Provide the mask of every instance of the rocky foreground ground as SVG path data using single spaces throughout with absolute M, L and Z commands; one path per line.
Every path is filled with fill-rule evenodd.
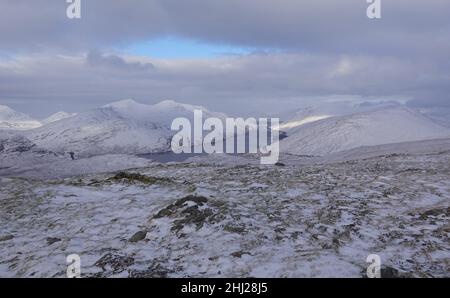
M 381 258 L 384 276 L 450 277 L 450 153 L 443 152 L 438 154 L 409 155 L 395 154 L 355 161 L 312 165 L 282 164 L 276 166 L 242 165 L 218 165 L 213 163 L 155 164 L 145 168 L 105 174 L 95 174 L 63 179 L 0 178 L 0 277 L 64 277 L 67 269 L 66 256 L 77 253 L 81 259 L 82 277 L 363 277 L 367 267 L 366 259 L 369 254 L 378 254 Z

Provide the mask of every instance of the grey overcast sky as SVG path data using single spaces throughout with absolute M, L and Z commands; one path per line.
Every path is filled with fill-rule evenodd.
M 40 118 L 59 110 L 80 111 L 125 98 L 132 98 L 143 103 L 154 103 L 166 99 L 201 105 L 232 114 L 245 113 L 267 113 L 305 106 L 313 102 L 337 99 L 349 99 L 357 101 L 400 100 L 411 106 L 434 110 L 444 113 L 450 111 L 450 0 L 382 0 L 382 19 L 372 21 L 366 17 L 367 0 L 89 0 L 81 0 L 81 20 L 71 20 L 66 17 L 66 0 L 0 0 L 0 103 Z

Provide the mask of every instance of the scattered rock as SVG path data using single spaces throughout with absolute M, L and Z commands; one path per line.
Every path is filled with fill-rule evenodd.
M 136 243 L 134 242 L 138 242 L 146 238 L 147 232 L 145 231 L 139 231 L 135 233 L 129 240 L 129 242 Z
M 118 273 L 122 272 L 128 268 L 130 266 L 134 264 L 134 258 L 110 253 L 107 253 L 94 264 L 96 266 L 102 268 L 103 271 L 107 271 L 109 269 L 108 266 L 112 269 L 112 273 Z
M 12 235 L 6 235 L 4 236 L 0 236 L 0 242 L 7 241 L 12 239 L 15 237 Z
M 450 207 L 445 208 L 445 207 L 441 208 L 436 208 L 428 210 L 424 212 L 420 215 L 420 219 L 425 220 L 429 217 L 434 216 L 432 217 L 436 217 L 441 215 L 448 216 L 446 217 L 450 216 Z
M 67 198 L 72 197 L 78 197 L 78 195 L 72 194 L 66 194 L 63 196 Z
M 162 209 L 155 215 L 154 216 L 155 220 L 156 219 L 164 217 L 168 217 L 173 214 L 173 211 L 171 207 L 174 205 L 171 205 L 167 207 L 163 209 Z
M 171 229 L 172 231 L 177 232 L 183 229 L 184 225 L 191 224 L 192 224 L 196 225 L 196 229 L 198 230 L 202 228 L 204 223 L 207 219 L 213 215 L 213 213 L 211 209 L 209 209 L 199 210 L 197 206 L 192 206 L 182 211 L 181 213 L 185 215 L 185 218 L 178 220 L 174 221 L 174 223 Z
M 236 258 L 240 258 L 244 255 L 252 255 L 248 252 L 242 251 L 237 251 L 230 254 L 230 255 Z
M 381 268 L 381 278 L 406 278 L 410 277 L 409 274 L 401 272 L 398 270 L 394 268 L 389 266 L 386 266 Z
M 172 204 L 159 211 L 154 217 L 155 219 L 165 217 L 169 217 L 174 213 L 187 202 L 190 201 L 194 203 L 199 206 L 203 206 L 208 200 L 208 199 L 202 196 L 201 196 L 190 195 L 176 201 Z
M 47 237 L 46 240 L 48 245 L 51 245 L 57 242 L 60 242 L 61 240 L 60 238 L 52 237 Z
M 277 235 L 276 237 L 275 235 L 275 240 L 278 241 L 280 241 L 284 239 L 283 236 L 279 235 Z
M 217 221 L 222 219 L 220 213 L 214 212 L 215 208 L 207 208 L 208 199 L 206 197 L 194 195 L 189 195 L 177 200 L 173 203 L 162 209 L 153 216 L 153 219 L 158 219 L 164 217 L 174 218 L 172 225 L 171 231 L 176 233 L 180 238 L 184 234 L 178 233 L 183 229 L 185 225 L 195 225 L 197 230 L 201 229 L 206 222 L 211 223 L 216 223 Z M 218 204 L 211 203 L 214 207 L 220 208 Z
M 108 181 L 125 181 L 129 183 L 133 183 L 138 182 L 146 184 L 163 184 L 172 182 L 172 180 L 168 178 L 160 177 L 156 177 L 148 176 L 137 173 L 136 173 L 119 172 L 114 176 L 108 179 Z
M 178 206 L 182 206 L 185 203 L 189 201 L 193 202 L 200 206 L 204 206 L 202 205 L 208 201 L 208 199 L 207 198 L 202 196 L 189 195 L 185 197 L 176 201 L 174 205 Z
M 225 225 L 223 229 L 228 232 L 233 233 L 242 233 L 246 230 L 245 229 L 244 227 L 229 225 L 231 224 L 226 224 L 228 225 Z
M 189 185 L 188 188 L 188 192 L 191 192 L 192 193 L 196 191 L 197 189 L 198 188 L 194 185 Z
M 160 264 L 160 263 L 156 262 L 149 267 L 145 270 L 131 270 L 129 274 L 129 278 L 167 278 L 169 273 L 171 273 L 171 271 L 164 267 Z

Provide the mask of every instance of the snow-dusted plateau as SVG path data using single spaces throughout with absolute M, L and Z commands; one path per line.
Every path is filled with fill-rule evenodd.
M 419 112 L 391 103 L 370 107 L 359 106 L 338 111 L 331 108 L 313 107 L 299 110 L 287 116 L 279 128 L 288 136 L 280 141 L 281 155 L 278 165 L 260 165 L 258 155 L 234 155 L 218 154 L 193 156 L 182 161 L 159 159 L 170 150 L 171 122 L 175 117 L 192 118 L 193 109 L 202 109 L 206 115 L 222 118 L 227 116 L 198 107 L 166 100 L 153 106 L 126 100 L 76 114 L 61 112 L 39 121 L 0 105 L 0 277 L 66 277 L 67 255 L 78 254 L 81 259 L 81 274 L 85 277 L 366 277 L 367 255 L 377 254 L 381 257 L 382 277 L 450 277 L 450 128 Z

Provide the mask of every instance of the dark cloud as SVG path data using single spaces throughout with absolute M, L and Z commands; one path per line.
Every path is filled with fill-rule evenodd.
M 450 2 L 446 0 L 408 0 L 382 1 L 383 19 L 375 21 L 367 19 L 366 14 L 367 2 L 363 0 L 234 0 L 221 1 L 201 0 L 142 0 L 112 1 L 106 0 L 82 1 L 82 20 L 68 20 L 65 15 L 66 3 L 62 0 L 0 0 L 0 37 L 1 41 L 0 50 L 32 50 L 53 48 L 68 50 L 86 50 L 95 47 L 109 47 L 163 36 L 172 35 L 210 42 L 259 47 L 279 48 L 287 50 L 298 50 L 354 53 L 358 52 L 397 55 L 419 54 L 426 50 L 442 55 L 450 51 L 450 22 L 448 16 L 450 9 Z
M 86 61 L 90 66 L 97 67 L 104 67 L 110 69 L 108 70 L 115 69 L 119 71 L 143 72 L 152 70 L 155 68 L 153 64 L 148 62 L 147 63 L 133 62 L 126 62 L 122 57 L 115 55 L 103 55 L 98 51 L 92 51 L 88 53 Z

